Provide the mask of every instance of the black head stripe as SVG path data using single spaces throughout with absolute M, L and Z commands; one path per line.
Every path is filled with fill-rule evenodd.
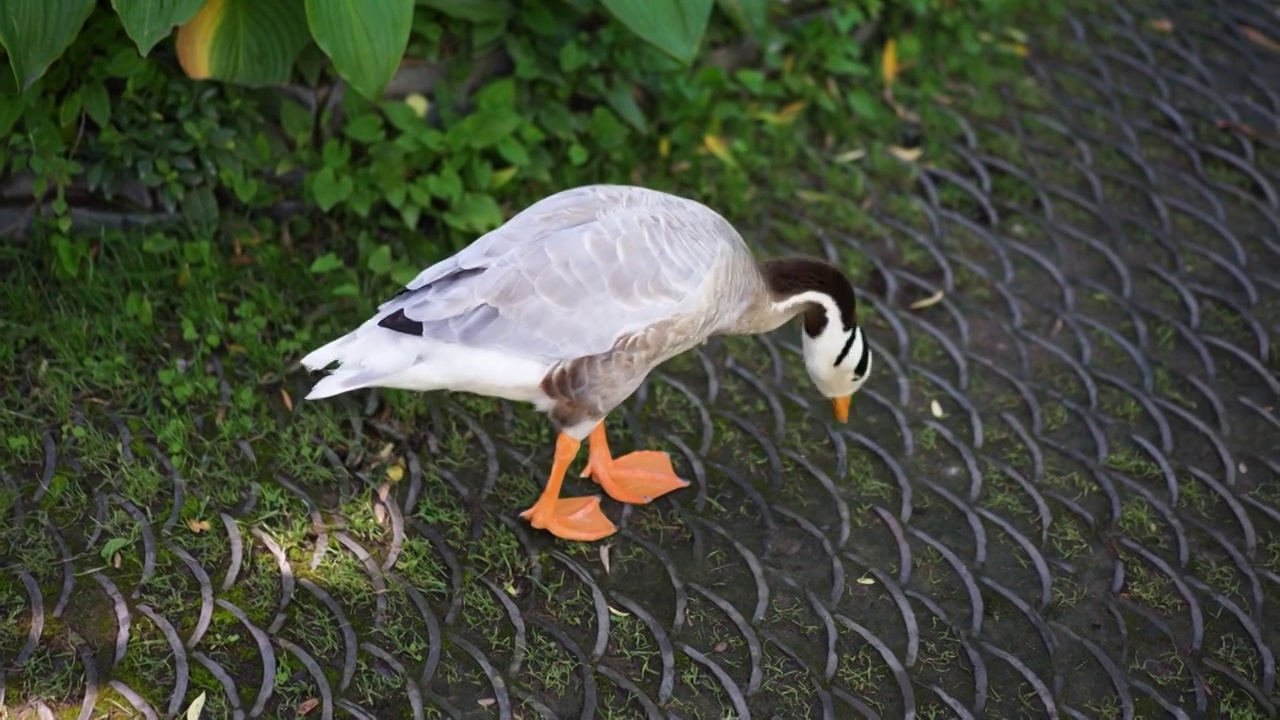
M 860 330 L 856 326 L 853 332 L 851 332 L 845 344 L 836 359 L 834 365 L 838 367 L 843 361 L 851 350 L 851 348 L 855 338 L 860 334 Z M 864 358 L 865 356 L 865 349 L 864 351 Z
M 854 370 L 856 377 L 860 378 L 866 375 L 870 361 L 870 356 L 871 354 L 869 344 L 864 342 L 862 349 L 862 353 L 857 365 Z

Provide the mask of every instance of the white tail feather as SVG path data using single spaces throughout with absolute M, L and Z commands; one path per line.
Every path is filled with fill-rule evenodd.
M 312 371 L 324 369 L 336 361 L 340 364 L 331 374 L 321 379 L 311 390 L 305 399 L 319 399 L 366 387 L 379 386 L 381 381 L 400 373 L 423 361 L 423 338 L 407 336 L 374 326 L 364 326 L 313 351 L 302 359 L 301 364 Z

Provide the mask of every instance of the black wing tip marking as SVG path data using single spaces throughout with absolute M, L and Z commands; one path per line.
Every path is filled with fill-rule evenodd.
M 403 309 L 399 309 L 378 322 L 379 326 L 389 330 L 409 335 L 420 337 L 424 335 L 425 325 L 421 322 L 407 317 Z

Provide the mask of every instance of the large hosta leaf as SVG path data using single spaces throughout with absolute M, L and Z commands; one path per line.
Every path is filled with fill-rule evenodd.
M 685 64 L 691 63 L 696 57 L 707 25 L 714 0 L 600 0 L 608 11 L 639 37 Z
M 140 54 L 145 57 L 155 45 L 168 36 L 175 27 L 189 21 L 201 8 L 204 4 L 203 0 L 112 0 L 112 6 L 116 11 L 124 28 L 138 48 Z
M 272 85 L 286 82 L 299 52 L 309 39 L 305 11 L 301 3 L 296 0 L 207 0 L 201 10 L 179 29 L 176 46 L 180 63 L 187 75 L 196 79 L 216 79 L 248 85 Z
M 8 53 L 9 61 L 21 89 L 25 90 L 45 73 L 51 63 L 61 55 L 79 33 L 82 26 L 94 9 L 95 0 L 0 0 L 0 43 Z
M 305 0 L 307 23 L 317 44 L 333 63 L 339 75 L 366 98 L 377 101 L 397 69 L 406 48 L 413 22 L 414 0 Z

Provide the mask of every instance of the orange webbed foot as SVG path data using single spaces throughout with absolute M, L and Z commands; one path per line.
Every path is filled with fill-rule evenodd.
M 646 504 L 663 495 L 689 486 L 689 482 L 678 477 L 675 473 L 670 457 L 665 453 L 657 451 L 637 451 L 618 458 L 609 457 L 607 451 L 597 452 L 593 444 L 591 456 L 583 476 L 590 476 L 616 501 L 632 504 Z
M 550 505 L 541 500 L 531 508 L 520 513 L 521 517 L 528 520 L 534 528 L 545 530 L 558 537 L 569 541 L 590 542 L 610 536 L 616 532 L 617 528 L 601 510 L 599 496 L 554 499 Z

